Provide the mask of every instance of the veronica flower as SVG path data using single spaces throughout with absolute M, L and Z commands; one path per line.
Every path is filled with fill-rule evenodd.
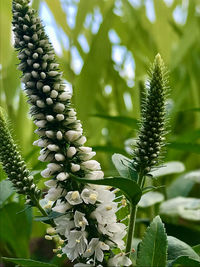
M 76 115 L 76 111 L 72 108 L 70 100 L 72 96 L 62 79 L 62 75 L 59 69 L 59 64 L 56 63 L 54 51 L 46 35 L 42 24 L 35 11 L 28 6 L 29 0 L 13 0 L 13 24 L 15 36 L 15 47 L 19 52 L 18 56 L 21 62 L 18 67 L 23 73 L 22 82 L 25 82 L 25 88 L 31 108 L 31 113 L 38 128 L 35 132 L 39 135 L 39 139 L 33 143 L 41 148 L 41 153 L 39 160 L 49 163 L 44 171 L 40 174 L 45 178 L 51 179 L 44 183 L 50 189 L 44 198 L 52 204 L 47 207 L 64 215 L 54 219 L 56 225 L 55 230 L 63 239 L 64 244 L 62 249 L 62 253 L 66 254 L 71 261 L 80 260 L 84 264 L 106 265 L 107 260 L 111 254 L 111 249 L 119 247 L 122 248 L 124 243 L 123 239 L 125 234 L 125 225 L 123 228 L 117 221 L 116 213 L 118 209 L 118 205 L 115 201 L 115 195 L 108 187 L 102 186 L 83 185 L 70 178 L 70 174 L 73 173 L 80 178 L 95 179 L 102 179 L 104 175 L 98 162 L 92 159 L 95 154 L 91 148 L 84 146 L 86 138 L 83 134 L 82 126 Z M 116 229 L 119 224 L 118 233 L 107 228 L 110 223 L 114 223 Z M 106 258 L 103 256 L 106 250 Z

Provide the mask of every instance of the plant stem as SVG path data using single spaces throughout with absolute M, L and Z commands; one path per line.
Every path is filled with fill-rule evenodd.
M 130 254 L 132 247 L 132 242 L 134 231 L 136 218 L 137 210 L 137 205 L 134 205 L 130 204 L 130 219 L 129 223 L 127 239 L 126 248 L 126 253 L 129 253 L 129 257 L 130 255 Z
M 33 200 L 35 204 L 36 207 L 38 208 L 42 215 L 45 215 L 43 216 L 48 217 L 48 213 L 43 209 L 38 200 L 38 198 L 37 200 L 35 196 L 33 196 Z M 54 227 L 56 226 L 54 222 L 53 221 L 52 219 L 50 224 L 53 228 Z

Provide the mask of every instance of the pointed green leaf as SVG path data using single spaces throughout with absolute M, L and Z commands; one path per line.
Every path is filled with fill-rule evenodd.
M 196 252 L 190 246 L 184 242 L 172 236 L 168 236 L 167 238 L 168 242 L 168 260 L 174 260 L 181 256 L 187 256 L 195 260 L 200 260 L 200 258 Z
M 3 257 L 4 261 L 11 262 L 17 264 L 19 266 L 23 266 L 27 267 L 25 266 L 36 267 L 56 267 L 56 265 L 43 262 L 33 260 L 29 259 L 13 258 L 11 258 Z
M 74 175 L 70 174 L 71 178 L 73 178 L 82 183 L 93 184 L 102 185 L 106 185 L 111 186 L 117 188 L 119 188 L 129 200 L 132 204 L 136 205 L 139 201 L 141 197 L 142 193 L 141 189 L 135 181 L 122 177 L 114 177 L 101 179 L 95 180 L 86 179 L 77 177 Z
M 131 179 L 135 181 L 137 181 L 138 176 L 137 172 L 133 169 L 133 161 L 130 159 L 120 154 L 114 154 L 112 157 L 112 161 L 115 167 L 121 176 L 126 178 Z
M 141 243 L 140 244 L 138 256 L 137 261 L 137 266 L 140 267 L 146 266 L 151 267 L 153 267 L 166 266 L 167 254 L 167 235 L 166 235 L 164 226 L 159 216 L 156 216 L 153 221 L 147 229 L 143 239 Z

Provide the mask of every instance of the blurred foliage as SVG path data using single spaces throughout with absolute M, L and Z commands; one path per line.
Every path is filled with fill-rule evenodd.
M 164 59 L 169 70 L 170 78 L 170 90 L 168 102 L 169 130 L 166 161 L 176 160 L 184 163 L 187 172 L 199 168 L 200 156 L 200 82 L 199 78 L 200 62 L 200 0 L 189 1 L 181 0 L 168 1 L 160 0 L 106 0 L 62 0 L 58 1 L 46 0 L 33 0 L 32 4 L 39 12 L 47 26 L 48 33 L 53 33 L 49 40 L 54 40 L 58 60 L 64 73 L 64 78 L 72 85 L 74 92 L 73 102 L 83 126 L 88 142 L 97 152 L 97 158 L 101 163 L 106 175 L 117 174 L 111 162 L 111 154 L 116 153 L 129 154 L 137 134 L 137 121 L 140 117 L 140 105 L 146 81 L 146 72 L 155 55 L 159 52 Z M 0 63 L 0 105 L 7 111 L 13 130 L 14 137 L 20 145 L 25 159 L 34 172 L 36 180 L 40 179 L 39 170 L 43 169 L 43 163 L 37 161 L 38 149 L 33 147 L 32 143 L 36 138 L 34 131 L 34 126 L 28 114 L 28 106 L 25 95 L 21 89 L 20 73 L 17 69 L 18 60 L 13 47 L 13 39 L 11 31 L 11 0 L 1 0 L 0 17 L 0 48 L 1 52 Z M 29 210 L 16 214 L 19 210 L 23 210 L 22 200 L 17 198 L 9 187 L 1 200 L 0 219 L 0 242 L 1 248 L 0 253 L 5 256 L 28 257 L 29 253 L 28 244 L 30 244 L 33 259 L 45 259 L 33 249 L 38 240 L 43 238 L 45 226 L 36 222 L 32 221 L 32 214 Z M 176 210 L 174 218 L 168 217 L 162 205 L 161 213 L 170 235 L 176 236 L 186 242 L 197 246 L 197 238 L 200 234 L 196 213 L 200 210 L 187 211 L 183 217 L 179 218 L 180 213 Z M 199 198 L 199 180 L 186 178 L 169 174 L 153 182 L 149 180 L 149 186 L 166 184 L 170 187 L 158 190 L 167 198 L 188 197 Z M 159 212 L 159 203 L 153 202 L 153 206 L 140 208 L 140 226 L 136 230 L 139 238 L 144 231 L 144 225 L 148 224 L 148 220 Z M 7 178 L 0 168 L 0 180 Z M 188 218 L 192 213 L 192 223 L 188 223 Z M 181 220 L 181 231 L 176 230 Z M 50 20 L 44 20 L 47 12 Z M 199 234 L 191 236 L 188 231 Z M 41 188 L 44 182 L 40 182 Z

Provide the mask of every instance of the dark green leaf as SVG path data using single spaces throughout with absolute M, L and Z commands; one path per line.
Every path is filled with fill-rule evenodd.
M 141 267 L 145 266 L 152 267 L 166 266 L 167 254 L 167 235 L 166 235 L 164 226 L 159 216 L 156 216 L 153 221 L 147 229 L 143 239 L 141 243 L 140 243 L 138 256 L 137 261 L 137 267 Z
M 118 171 L 121 176 L 126 178 L 131 179 L 135 181 L 137 181 L 138 176 L 137 172 L 133 169 L 133 161 L 130 159 L 120 154 L 114 154 L 112 157 L 112 161 L 115 167 Z
M 52 211 L 49 215 L 45 217 L 46 216 L 38 216 L 33 219 L 36 221 L 40 221 L 49 223 L 46 221 L 48 221 L 61 216 L 64 214 L 60 213 L 57 213 L 59 212 Z
M 200 243 L 199 245 L 193 246 L 192 248 L 200 257 Z
M 114 177 L 101 179 L 95 180 L 86 179 L 77 177 L 71 174 L 71 178 L 73 178 L 82 183 L 93 184 L 102 185 L 106 185 L 118 188 L 124 193 L 129 200 L 129 201 L 135 205 L 139 202 L 140 198 L 141 198 L 142 192 L 140 188 L 136 182 L 132 180 L 122 177 Z
M 170 267 L 200 267 L 200 261 L 197 261 L 188 257 L 189 256 L 181 256 L 179 257 L 168 265 Z
M 56 265 L 43 262 L 33 260 L 29 259 L 13 258 L 11 258 L 3 257 L 3 260 L 6 261 L 14 263 L 20 265 L 18 266 L 23 266 L 27 267 L 25 266 L 36 267 L 56 267 Z
M 200 260 L 200 258 L 196 252 L 195 254 L 195 251 L 189 245 L 182 241 L 172 236 L 168 236 L 167 238 L 168 242 L 168 260 L 174 260 L 179 257 L 182 256 L 187 256 L 195 260 Z

